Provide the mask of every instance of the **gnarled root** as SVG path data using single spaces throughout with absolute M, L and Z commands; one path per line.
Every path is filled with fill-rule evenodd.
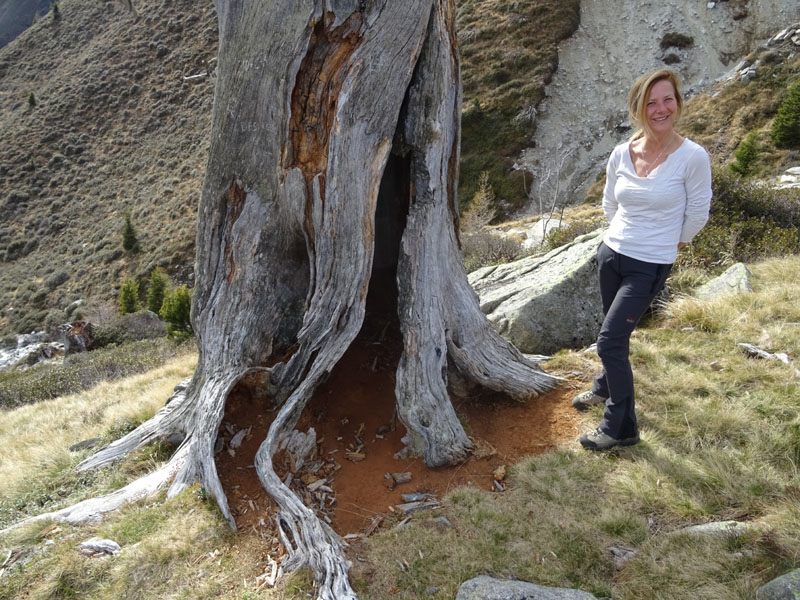
M 167 401 L 166 405 L 161 409 L 150 419 L 131 432 L 101 449 L 78 464 L 77 471 L 86 471 L 98 468 L 125 456 L 136 449 L 160 438 L 170 438 L 177 435 L 184 436 L 187 409 L 191 408 L 191 402 L 187 401 L 187 392 L 190 386 L 188 378 L 177 385 L 173 394 Z
M 350 586 L 348 575 L 349 566 L 343 555 L 342 540 L 329 526 L 321 521 L 280 479 L 274 471 L 272 458 L 277 448 L 280 434 L 293 426 L 310 393 L 311 386 L 308 381 L 316 379 L 313 374 L 290 397 L 281 409 L 272 424 L 266 438 L 257 451 L 255 459 L 256 471 L 263 486 L 281 509 L 277 517 L 281 537 L 288 554 L 281 566 L 282 571 L 289 572 L 308 566 L 315 575 L 318 600 L 357 600 L 357 596 Z
M 181 446 L 167 463 L 157 470 L 136 480 L 124 487 L 106 495 L 88 499 L 66 508 L 59 510 L 34 516 L 20 521 L 1 531 L 0 534 L 25 524 L 43 520 L 51 520 L 61 521 L 74 525 L 89 522 L 97 522 L 106 514 L 116 510 L 126 504 L 136 501 L 154 494 L 167 485 L 186 460 L 188 453 L 187 446 Z

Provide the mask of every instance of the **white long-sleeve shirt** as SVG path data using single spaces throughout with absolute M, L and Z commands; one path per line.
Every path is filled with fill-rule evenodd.
M 704 148 L 688 138 L 646 177 L 637 176 L 630 153 L 630 141 L 615 147 L 608 161 L 602 207 L 611 225 L 604 237 L 605 244 L 620 254 L 650 263 L 669 264 L 676 262 L 678 242 L 689 243 L 707 222 L 712 194 L 710 160 Z

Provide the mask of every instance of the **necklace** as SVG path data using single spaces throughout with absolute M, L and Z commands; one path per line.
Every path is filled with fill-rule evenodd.
M 659 160 L 667 149 L 672 145 L 673 140 L 670 138 L 667 143 L 665 143 L 661 150 L 654 160 L 650 162 L 650 166 L 647 166 L 647 163 L 645 163 L 645 177 L 648 177 L 649 175 L 655 167 Z M 644 152 L 642 152 L 642 157 L 644 160 Z M 644 151 L 644 145 L 643 148 Z

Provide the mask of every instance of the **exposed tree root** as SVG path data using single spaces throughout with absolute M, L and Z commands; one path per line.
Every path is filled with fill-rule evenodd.
M 187 446 L 181 446 L 166 464 L 157 470 L 136 480 L 124 487 L 109 494 L 85 500 L 69 507 L 63 509 L 34 516 L 20 521 L 1 531 L 0 535 L 22 525 L 43 520 L 53 520 L 65 522 L 74 525 L 97 522 L 101 520 L 107 513 L 112 512 L 129 503 L 145 498 L 154 494 L 165 487 L 188 458 L 188 450 Z
M 281 537 L 288 554 L 280 568 L 286 573 L 305 567 L 310 568 L 315 575 L 318 600 L 356 600 L 357 596 L 350 586 L 348 575 L 349 566 L 343 555 L 343 543 L 339 536 L 310 509 L 283 483 L 274 471 L 272 457 L 275 453 L 281 432 L 293 426 L 296 419 L 293 415 L 299 405 L 305 405 L 304 393 L 302 388 L 292 396 L 282 408 L 270 428 L 267 437 L 260 447 L 255 458 L 256 471 L 263 486 L 280 507 L 277 520 Z

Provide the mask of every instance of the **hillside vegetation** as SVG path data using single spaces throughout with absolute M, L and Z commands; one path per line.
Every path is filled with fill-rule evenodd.
M 800 384 L 794 365 L 750 358 L 735 345 L 745 340 L 771 352 L 788 351 L 794 359 L 800 343 L 800 258 L 791 256 L 752 265 L 755 291 L 705 303 L 686 297 L 667 304 L 656 317 L 634 333 L 631 349 L 639 398 L 637 404 L 643 442 L 608 454 L 589 453 L 571 442 L 513 465 L 503 493 L 487 491 L 481 482 L 449 492 L 440 511 L 415 513 L 404 527 L 397 527 L 401 518 L 388 512 L 379 531 L 351 550 L 353 582 L 361 600 L 434 598 L 452 600 L 461 582 L 482 573 L 580 589 L 617 600 L 668 599 L 752 600 L 759 585 L 800 565 Z M 245 533 L 234 534 L 203 491 L 193 488 L 168 501 L 162 494 L 125 508 L 100 523 L 76 527 L 38 522 L 0 536 L 0 548 L 13 566 L 0 577 L 0 598 L 139 598 L 299 600 L 314 592 L 307 572 L 292 575 L 275 590 L 262 585 L 269 558 L 281 554 L 275 542 Z M 192 371 L 194 359 L 186 355 L 157 370 L 83 393 L 5 411 L 0 428 L 0 477 L 0 528 L 19 519 L 118 488 L 167 459 L 172 449 L 161 443 L 142 449 L 121 463 L 94 473 L 76 473 L 73 466 L 92 450 L 69 452 L 66 447 L 85 438 L 115 439 L 157 411 L 173 386 Z M 545 366 L 577 390 L 583 389 L 600 367 L 596 354 L 563 350 Z M 686 526 L 729 519 L 750 524 L 742 535 L 696 538 L 683 531 Z M 76 545 L 93 536 L 113 539 L 122 546 L 121 554 L 103 559 L 83 556 Z M 599 407 L 582 418 L 587 430 L 601 417 Z M 445 515 L 452 528 L 433 520 Z
M 4 133 L 0 160 L 0 334 L 51 327 L 66 320 L 64 308 L 79 297 L 92 301 L 82 310 L 91 317 L 103 312 L 91 306 L 112 302 L 117 289 L 127 275 L 144 283 L 155 266 L 163 266 L 175 283 L 191 283 L 196 213 L 207 157 L 214 78 L 182 79 L 214 68 L 217 42 L 216 20 L 212 2 L 136 0 L 134 13 L 112 0 L 64 0 L 60 5 L 60 19 L 43 18 L 0 52 L 0 127 Z M 488 170 L 499 192 L 514 184 L 506 175 L 509 157 L 527 140 L 532 128 L 524 116 L 538 101 L 557 64 L 556 44 L 577 27 L 578 1 L 526 0 L 514 2 L 460 0 L 457 14 L 463 63 L 465 98 L 461 198 L 462 205 L 473 195 L 481 171 Z M 121 232 L 127 212 L 138 236 L 139 252 L 124 251 Z
M 162 265 L 177 283 L 189 282 L 193 263 L 196 211 L 207 155 L 213 87 L 210 77 L 184 81 L 183 75 L 203 73 L 216 54 L 217 30 L 212 3 L 139 1 L 133 14 L 116 1 L 68 0 L 60 4 L 60 20 L 42 19 L 0 52 L 0 125 L 4 138 L 0 151 L 0 331 L 24 332 L 65 322 L 64 308 L 78 298 L 92 299 L 96 304 L 113 301 L 115 290 L 126 275 L 144 280 L 155 266 Z M 139 252 L 124 251 L 121 230 L 128 212 L 138 235 Z

